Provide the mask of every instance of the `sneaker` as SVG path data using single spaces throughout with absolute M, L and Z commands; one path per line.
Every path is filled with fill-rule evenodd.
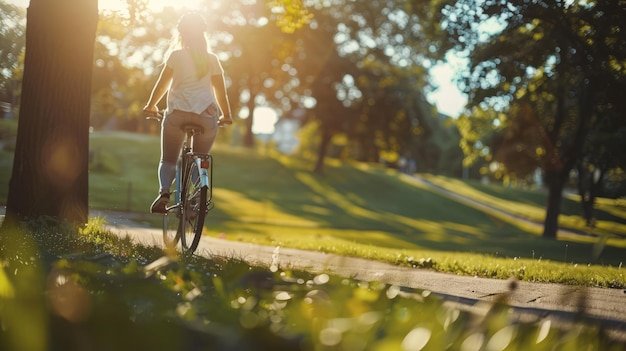
M 163 193 L 158 196 L 152 204 L 150 210 L 151 213 L 160 213 L 158 214 L 166 213 L 166 207 L 169 202 L 170 198 L 170 194 L 168 193 Z

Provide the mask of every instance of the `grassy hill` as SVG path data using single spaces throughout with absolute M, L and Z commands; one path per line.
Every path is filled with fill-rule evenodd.
M 495 212 L 469 205 L 412 178 L 381 166 L 329 160 L 324 175 L 311 174 L 312 163 L 306 160 L 219 145 L 215 147 L 214 207 L 207 220 L 205 234 L 226 239 L 352 255 L 457 273 L 504 278 L 514 275 L 521 279 L 539 281 L 566 281 L 574 275 L 579 282 L 592 285 L 617 286 L 626 284 L 621 265 L 626 257 L 626 209 L 618 200 L 601 200 L 597 233 L 608 239 L 600 240 L 594 236 L 545 240 L 541 238 L 541 228 L 503 216 Z M 158 137 L 116 132 L 93 133 L 91 140 L 90 208 L 145 213 L 144 221 L 160 227 L 161 218 L 147 212 L 158 188 L 156 170 L 159 154 Z M 526 218 L 542 222 L 545 193 L 538 191 L 525 191 L 427 175 L 422 175 L 437 185 Z M 574 198 L 565 198 L 561 222 L 569 228 L 584 230 L 583 223 L 577 215 L 579 206 Z M 6 198 L 10 153 L 2 152 L 0 156 L 0 203 Z

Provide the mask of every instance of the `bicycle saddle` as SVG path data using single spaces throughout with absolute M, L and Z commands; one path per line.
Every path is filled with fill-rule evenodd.
M 184 124 L 181 126 L 181 130 L 188 134 L 193 131 L 194 131 L 194 134 L 202 134 L 204 133 L 204 129 L 202 126 L 195 124 L 190 123 L 188 124 Z

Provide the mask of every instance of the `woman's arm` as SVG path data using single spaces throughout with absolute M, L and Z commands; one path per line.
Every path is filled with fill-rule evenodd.
M 228 96 L 226 90 L 225 81 L 223 75 L 219 74 L 220 75 L 213 75 L 211 78 L 212 85 L 216 96 L 217 102 L 219 107 L 222 112 L 223 116 L 220 120 L 220 124 L 232 124 L 233 122 Z
M 165 95 L 169 88 L 173 78 L 173 71 L 169 66 L 164 66 L 157 81 L 154 86 L 148 102 L 144 108 L 144 111 L 154 113 L 158 112 L 158 108 L 157 105 Z

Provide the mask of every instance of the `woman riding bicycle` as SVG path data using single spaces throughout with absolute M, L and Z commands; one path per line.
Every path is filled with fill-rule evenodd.
M 190 14 L 182 16 L 177 27 L 179 38 L 173 38 L 170 53 L 166 57 L 165 64 L 143 111 L 149 115 L 158 115 L 157 105 L 167 92 L 167 108 L 162 122 L 161 135 L 161 158 L 158 166 L 159 194 L 149 209 L 153 213 L 165 213 L 170 197 L 170 189 L 176 173 L 176 165 L 184 137 L 184 131 L 180 129 L 182 125 L 192 123 L 202 127 L 204 132 L 194 137 L 194 152 L 209 153 L 217 134 L 218 125 L 233 123 L 228 97 L 225 86 L 223 69 L 217 56 L 209 51 L 205 35 L 206 23 L 200 15 Z M 220 110 L 223 114 L 220 118 Z

